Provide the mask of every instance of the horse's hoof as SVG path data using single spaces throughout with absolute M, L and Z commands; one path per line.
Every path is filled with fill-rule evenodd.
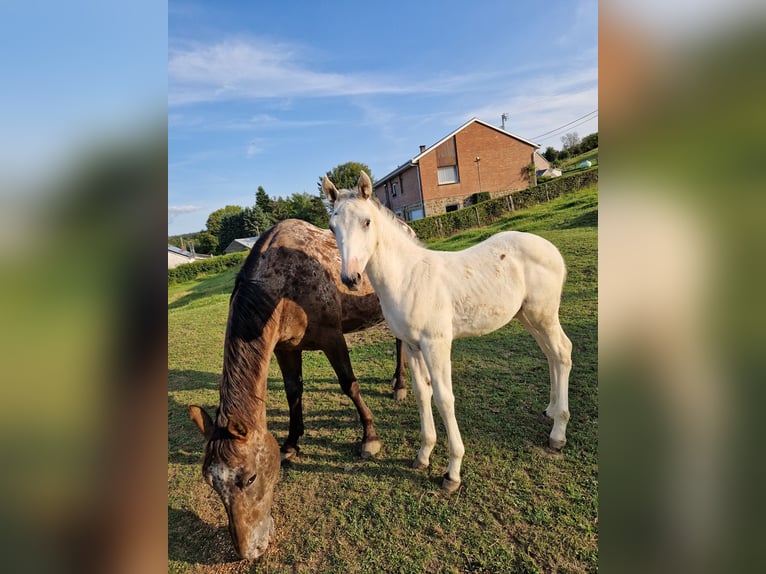
M 295 447 L 288 447 L 283 450 L 280 450 L 280 458 L 282 463 L 293 460 L 298 454 L 299 450 L 297 446 Z
M 402 401 L 406 399 L 407 395 L 407 390 L 406 388 L 403 388 L 399 389 L 394 389 L 393 392 L 393 398 L 397 401 Z
M 362 444 L 361 453 L 361 458 L 366 459 L 376 454 L 380 451 L 382 445 L 379 439 L 368 441 Z
M 549 437 L 549 447 L 553 450 L 557 451 L 561 451 L 565 445 L 566 443 L 566 439 L 561 440 L 552 438 L 553 437 Z
M 445 493 L 450 494 L 454 492 L 460 488 L 461 483 L 460 479 L 456 481 L 449 478 L 449 477 L 446 473 L 443 478 L 442 485 L 442 489 Z
M 412 464 L 412 468 L 416 470 L 424 470 L 428 468 L 429 464 L 420 462 L 418 459 L 415 459 Z

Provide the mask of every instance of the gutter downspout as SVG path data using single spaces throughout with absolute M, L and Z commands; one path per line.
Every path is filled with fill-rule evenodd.
M 427 217 L 423 196 L 420 169 L 419 162 L 415 164 L 417 170 L 417 174 L 418 190 L 420 198 L 423 211 L 423 217 Z

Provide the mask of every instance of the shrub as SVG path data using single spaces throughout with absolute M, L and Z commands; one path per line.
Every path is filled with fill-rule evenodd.
M 172 269 L 168 269 L 168 285 L 190 281 L 206 274 L 221 272 L 229 268 L 241 265 L 249 254 L 249 251 L 245 251 L 204 259 L 182 264 Z
M 486 201 L 490 200 L 491 196 L 490 192 L 477 192 L 471 195 L 471 204 L 475 204 Z
M 489 224 L 499 219 L 508 212 L 532 206 L 574 191 L 588 187 L 598 182 L 598 166 L 591 169 L 556 178 L 531 188 L 518 191 L 486 201 L 455 211 L 410 222 L 408 223 L 421 240 L 446 237 L 462 230 Z

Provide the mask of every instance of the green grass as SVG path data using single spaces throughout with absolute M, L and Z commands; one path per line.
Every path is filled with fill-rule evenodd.
M 562 162 L 560 169 L 561 169 L 563 173 L 579 170 L 578 165 L 582 162 L 587 160 L 591 161 L 592 165 L 594 166 L 598 165 L 598 148 L 594 148 L 594 149 L 574 157 Z
M 361 461 L 357 454 L 361 430 L 352 402 L 344 396 L 324 355 L 304 352 L 304 403 L 306 431 L 299 460 L 283 468 L 273 507 L 277 538 L 257 563 L 237 560 L 231 548 L 224 509 L 213 491 L 202 481 L 200 469 L 202 440 L 185 413 L 188 403 L 198 403 L 215 411 L 226 316 L 235 270 L 169 288 L 169 465 L 168 470 L 169 568 L 170 572 L 587 572 L 597 570 L 598 513 L 597 413 L 597 188 L 590 188 L 507 217 L 489 227 L 471 230 L 430 245 L 439 249 L 461 249 L 505 228 L 533 231 L 557 244 L 568 264 L 568 278 L 562 299 L 561 322 L 574 345 L 570 392 L 571 419 L 564 454 L 554 454 L 545 449 L 550 426 L 538 418 L 548 399 L 548 370 L 543 353 L 516 321 L 490 335 L 456 341 L 453 347 L 453 376 L 457 416 L 466 449 L 461 490 L 447 497 L 439 487 L 448 458 L 443 423 L 435 412 L 439 437 L 428 472 L 409 468 L 419 445 L 419 419 L 413 396 L 398 404 L 390 398 L 390 377 L 394 370 L 393 339 L 385 325 L 348 337 L 352 362 L 384 447 L 373 460 Z M 269 428 L 280 443 L 286 437 L 288 422 L 286 401 L 276 361 L 272 360 L 268 385 Z

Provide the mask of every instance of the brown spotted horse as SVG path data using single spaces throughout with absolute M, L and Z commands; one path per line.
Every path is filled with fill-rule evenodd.
M 351 291 L 340 282 L 341 257 L 332 233 L 300 220 L 283 220 L 261 235 L 237 276 L 231 298 L 226 332 L 219 406 L 214 420 L 199 406 L 190 406 L 190 416 L 205 437 L 203 476 L 219 495 L 227 511 L 230 532 L 235 550 L 242 558 L 255 559 L 264 552 L 273 533 L 271 510 L 274 488 L 279 475 L 280 461 L 294 457 L 298 451 L 297 441 L 304 431 L 302 405 L 302 350 L 323 350 L 338 377 L 340 385 L 356 406 L 363 428 L 361 455 L 364 459 L 378 452 L 381 443 L 373 425 L 373 416 L 363 399 L 351 365 L 344 334 L 369 327 L 384 320 L 379 301 L 366 277 L 358 290 Z M 272 353 L 276 355 L 283 376 L 290 417 L 288 436 L 280 450 L 275 439 L 267 429 L 266 412 L 267 376 Z M 401 344 L 397 341 L 397 370 L 394 376 L 394 397 L 403 398 L 406 393 Z

